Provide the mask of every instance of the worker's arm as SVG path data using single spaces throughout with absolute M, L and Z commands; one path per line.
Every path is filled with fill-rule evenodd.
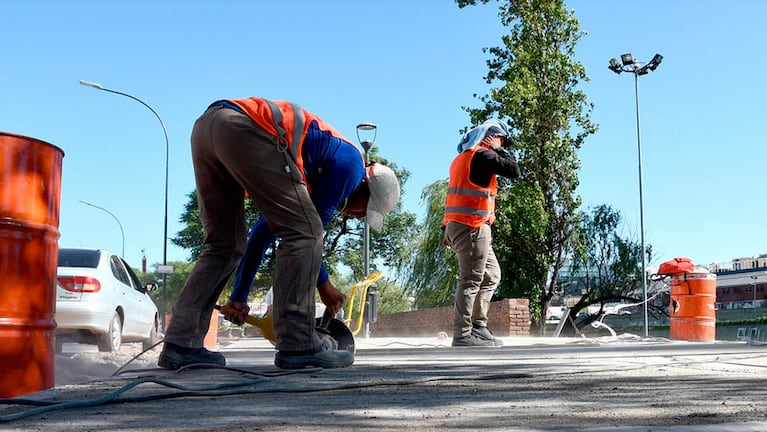
M 333 316 L 344 306 L 346 300 L 346 296 L 331 283 L 328 278 L 323 284 L 317 287 L 322 302 L 326 307 L 330 314 Z
M 260 267 L 267 249 L 273 246 L 276 238 L 269 228 L 264 217 L 261 217 L 251 230 L 248 240 L 246 251 L 239 263 L 235 274 L 233 291 L 229 298 L 235 302 L 246 303 L 250 291 L 251 285 Z

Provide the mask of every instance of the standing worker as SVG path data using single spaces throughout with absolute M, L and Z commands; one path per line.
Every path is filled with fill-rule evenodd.
M 520 177 L 520 170 L 513 155 L 503 148 L 509 145 L 509 127 L 499 120 L 489 120 L 467 132 L 458 145 L 459 154 L 451 164 L 443 226 L 445 230 L 443 244 L 454 251 L 458 260 L 459 276 L 455 299 L 453 346 L 502 346 L 502 341 L 494 336 L 487 326 L 487 317 L 490 301 L 501 279 L 501 271 L 492 247 L 491 226 L 495 219 L 495 200 L 497 193 L 497 175 L 513 179 Z
M 350 366 L 354 360 L 353 354 L 344 350 L 325 351 L 315 330 L 315 289 L 321 265 L 324 216 L 313 202 L 309 191 L 335 191 L 336 205 L 348 216 L 359 218 L 365 217 L 372 228 L 380 230 L 384 216 L 395 207 L 399 199 L 399 184 L 393 172 L 383 165 L 375 164 L 366 168 L 360 151 L 332 127 L 314 114 L 293 103 L 256 98 L 220 100 L 211 104 L 195 123 L 191 137 L 191 147 L 201 222 L 205 231 L 204 249 L 188 278 L 174 308 L 158 363 L 161 368 L 175 369 L 192 364 L 226 365 L 222 353 L 208 351 L 203 344 L 214 305 L 245 251 L 247 233 L 244 214 L 244 198 L 246 192 L 263 216 L 269 232 L 279 239 L 273 288 L 274 329 L 278 338 L 275 366 L 287 369 L 314 367 L 334 368 Z M 326 297 L 334 308 L 344 302 L 344 295 L 331 285 Z

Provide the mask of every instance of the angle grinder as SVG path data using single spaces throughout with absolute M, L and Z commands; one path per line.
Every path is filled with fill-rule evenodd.
M 345 350 L 355 354 L 355 344 L 354 337 L 351 330 L 341 321 L 331 316 L 327 308 L 322 317 L 316 319 L 316 331 L 320 339 L 321 345 L 327 350 Z M 273 317 L 269 315 L 260 318 L 255 316 L 249 315 L 245 320 L 245 322 L 255 326 L 260 330 L 265 339 L 269 340 L 273 345 L 277 343 L 277 337 L 273 328 Z M 231 308 L 225 305 L 215 305 L 214 308 L 224 313 L 230 312 Z
M 331 316 L 330 311 L 326 308 L 323 316 L 316 319 L 316 331 L 321 341 L 326 350 L 345 350 L 355 354 L 355 342 L 353 334 L 349 327 L 341 321 Z

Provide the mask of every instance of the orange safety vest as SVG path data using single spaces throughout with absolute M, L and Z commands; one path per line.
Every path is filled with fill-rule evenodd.
M 240 108 L 263 129 L 275 136 L 281 149 L 288 149 L 300 171 L 306 184 L 306 176 L 303 162 L 302 151 L 305 136 L 312 121 L 316 121 L 320 130 L 329 132 L 334 136 L 354 146 L 349 140 L 339 133 L 330 125 L 311 112 L 305 110 L 297 104 L 280 100 L 269 100 L 257 97 L 252 98 L 227 100 Z
M 469 179 L 471 160 L 475 153 L 483 147 L 479 145 L 472 149 L 463 152 L 454 159 L 450 167 L 450 177 L 447 194 L 444 224 L 452 221 L 476 228 L 485 223 L 493 224 L 495 217 L 495 201 L 497 194 L 497 180 L 495 175 L 491 176 L 491 181 L 487 187 L 482 187 L 473 183 Z

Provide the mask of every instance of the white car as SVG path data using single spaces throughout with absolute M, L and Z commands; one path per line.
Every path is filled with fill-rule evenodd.
M 55 319 L 57 324 L 56 333 L 56 351 L 60 353 L 64 342 L 97 343 L 99 351 L 106 352 L 119 351 L 122 342 L 142 342 L 145 350 L 158 342 L 159 314 L 153 299 L 147 293 L 157 287 L 154 283 L 143 286 L 130 266 L 120 257 L 106 250 L 74 248 L 59 248 L 58 252 L 57 291 Z

